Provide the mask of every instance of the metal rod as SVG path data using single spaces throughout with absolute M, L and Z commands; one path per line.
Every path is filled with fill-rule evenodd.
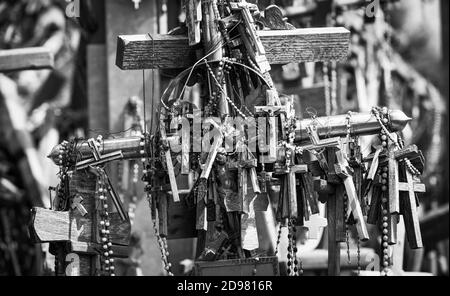
M 320 117 L 313 119 L 298 120 L 297 125 L 295 144 L 306 144 L 310 142 L 307 127 L 315 124 L 317 127 L 317 133 L 321 139 L 333 137 L 345 137 L 347 134 L 347 126 L 348 120 L 346 115 L 336 115 L 338 116 Z M 140 137 L 130 137 L 126 138 L 106 139 L 98 149 L 102 155 L 121 150 L 124 159 L 137 159 L 142 158 L 140 144 L 141 140 Z M 381 130 L 381 126 L 375 117 L 370 113 L 354 113 L 351 118 L 351 135 L 356 136 L 373 135 L 378 134 Z M 402 131 L 405 127 L 412 119 L 408 117 L 401 111 L 390 111 L 391 125 L 390 129 L 394 132 Z M 76 145 L 78 162 L 93 157 L 91 148 L 88 146 L 87 141 Z M 59 161 L 59 153 L 62 147 L 58 144 L 52 151 L 48 157 L 53 160 L 55 164 Z

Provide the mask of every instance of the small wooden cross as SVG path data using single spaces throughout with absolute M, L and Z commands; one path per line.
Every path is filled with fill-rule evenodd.
M 290 216 L 293 218 L 298 218 L 299 216 L 298 210 L 297 187 L 297 174 L 303 174 L 308 172 L 308 168 L 307 165 L 294 165 L 289 168 L 289 172 L 287 176 L 287 184 L 284 186 L 288 186 L 288 194 L 290 202 Z
M 402 197 L 401 207 L 403 207 L 402 212 L 404 217 L 406 232 L 409 244 L 412 249 L 417 249 L 423 247 L 419 218 L 417 210 L 418 205 L 416 197 L 416 193 L 422 193 L 426 192 L 425 185 L 414 181 L 412 175 L 407 168 L 406 170 L 406 183 L 400 182 L 398 188 L 402 192 L 407 192 L 406 196 Z
M 251 181 L 253 192 L 256 194 L 260 194 L 261 190 L 259 185 L 258 178 L 256 171 L 257 164 L 257 160 L 254 156 L 249 150 L 247 146 L 244 144 L 243 150 L 240 154 L 240 158 L 238 166 L 239 173 L 241 170 L 245 170 L 245 172 L 243 175 L 242 173 L 243 179 L 245 174 L 245 180 L 243 180 L 246 184 L 241 186 L 246 188 L 247 184 L 247 180 L 249 176 Z
M 316 215 L 311 215 L 309 220 L 304 222 L 304 227 L 308 228 L 308 233 L 309 239 L 318 239 L 319 237 L 320 229 L 326 227 L 327 227 L 328 223 L 326 219 L 320 216 L 320 214 L 314 214 Z
M 170 151 L 170 147 L 167 147 L 167 149 L 164 153 L 167 169 L 172 194 L 174 202 L 179 202 L 180 200 L 174 169 L 171 152 Z M 161 114 L 160 129 L 159 129 L 162 141 L 166 143 L 168 146 L 168 141 L 166 133 L 166 128 L 164 124 L 165 114 Z
M 336 157 L 338 164 L 335 165 L 335 169 L 337 174 L 342 178 L 346 191 L 350 205 L 348 210 L 347 217 L 350 217 L 350 213 L 352 213 L 355 220 L 356 220 L 357 224 L 356 224 L 358 232 L 359 239 L 365 241 L 369 240 L 369 235 L 364 218 L 362 211 L 361 206 L 359 202 L 356 190 L 352 175 L 351 169 L 342 151 L 338 150 L 336 153 Z
M 78 209 L 78 210 L 82 216 L 84 216 L 88 213 L 84 206 L 82 205 L 83 197 L 82 199 L 81 195 L 77 195 L 73 198 L 72 202 L 71 207 L 74 211 L 75 208 Z

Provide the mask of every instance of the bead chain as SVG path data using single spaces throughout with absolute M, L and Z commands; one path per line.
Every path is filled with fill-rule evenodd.
M 378 174 L 381 175 L 381 179 L 382 187 L 381 185 L 382 197 L 381 209 L 382 211 L 382 239 L 383 261 L 383 268 L 382 275 L 387 276 L 389 271 L 390 260 L 389 255 L 389 236 L 388 238 L 389 229 L 388 231 L 389 225 L 388 223 L 389 219 L 389 214 L 388 207 L 389 209 L 388 190 L 389 170 L 386 165 L 379 170 Z M 388 117 L 388 112 L 387 108 L 383 108 L 382 112 L 385 118 L 381 119 L 379 113 L 376 113 L 377 119 L 382 125 L 383 128 L 379 136 L 382 143 L 383 149 L 388 150 L 388 141 L 393 139 L 390 136 L 389 131 L 385 128 L 383 123 L 387 124 L 388 122 L 387 115 Z
M 278 253 L 278 250 L 281 239 L 282 231 L 282 224 L 280 221 L 279 227 L 277 240 L 276 244 L 275 253 L 275 257 Z
M 299 259 L 297 255 L 298 250 L 297 247 L 297 236 L 296 234 L 297 230 L 293 222 L 292 224 L 292 228 L 293 234 L 292 238 L 293 246 L 293 250 L 294 268 L 294 275 L 296 276 L 300 276 L 298 275 L 303 274 L 302 264 L 301 264 L 299 269 Z
M 382 226 L 382 239 L 383 261 L 383 271 L 381 274 L 385 276 L 388 276 L 390 262 L 389 251 L 389 243 L 388 241 L 389 239 L 387 235 L 388 233 L 388 229 L 389 225 L 388 222 L 389 218 L 388 207 L 388 200 L 385 196 L 386 192 L 383 193 L 382 206 L 382 217 L 383 221 Z
M 288 225 L 288 245 L 287 252 L 288 250 L 287 257 L 287 274 L 288 276 L 292 276 L 293 274 L 293 257 L 292 242 L 291 223 L 289 220 Z
M 146 157 L 145 147 L 146 147 L 146 135 L 141 135 L 140 148 L 140 153 L 143 169 L 144 180 L 145 180 L 147 184 L 146 186 L 147 198 L 150 209 L 152 209 L 151 193 L 150 176 L 149 176 L 151 169 L 152 171 L 151 163 Z M 157 239 L 161 254 L 161 258 L 164 265 L 164 268 L 168 276 L 172 276 L 174 275 L 171 271 L 171 264 L 169 261 L 169 255 L 167 239 L 165 237 L 161 237 L 158 230 L 157 225 L 156 217 L 151 217 L 153 225 L 154 232 Z
M 225 92 L 219 82 L 213 71 L 207 61 L 205 59 L 205 63 L 208 71 L 212 78 L 213 78 L 216 85 L 222 93 L 224 96 L 224 97 L 230 104 L 237 113 L 244 119 L 248 118 L 247 117 L 235 104 L 228 96 L 226 96 Z
M 303 274 L 303 270 L 301 260 L 300 261 L 300 266 L 299 264 L 299 260 L 297 256 L 298 249 L 297 248 L 296 243 L 297 239 L 296 232 L 297 231 L 295 226 L 291 219 L 288 223 L 288 249 L 287 247 L 288 252 L 287 257 L 288 261 L 287 264 L 288 266 L 287 271 L 287 275 L 290 276 L 298 276 L 301 274 Z
M 348 222 L 349 217 L 347 217 L 348 203 L 348 196 L 345 192 L 344 197 L 344 214 L 345 232 L 346 239 L 347 255 L 348 265 L 351 265 L 350 242 L 349 241 L 349 226 L 347 220 Z
M 96 195 L 98 196 L 100 208 L 100 220 L 99 225 L 102 247 L 102 253 L 101 257 L 102 261 L 102 270 L 106 271 L 106 275 L 115 276 L 113 262 L 114 264 L 114 259 L 109 257 L 113 255 L 112 244 L 110 237 L 110 231 L 109 229 L 110 225 L 110 221 L 109 217 L 107 200 L 106 196 L 105 173 L 102 169 L 98 169 L 101 173 L 98 182 Z
M 161 254 L 161 259 L 164 265 L 164 268 L 168 276 L 173 276 L 173 274 L 171 271 L 171 264 L 169 261 L 169 255 L 167 240 L 166 238 L 161 236 L 159 233 L 156 219 L 153 218 L 152 221 L 155 234 L 157 238 L 157 239 Z
M 58 163 L 60 171 L 59 174 L 59 178 L 60 180 L 57 193 L 57 204 L 55 204 L 56 211 L 64 211 L 67 204 L 67 198 L 65 190 L 65 185 L 67 181 L 68 177 L 67 170 L 67 163 L 69 154 L 69 150 L 68 148 L 69 142 L 63 141 L 61 144 L 61 149 L 58 156 Z M 60 264 L 59 259 L 59 253 L 57 252 L 54 259 L 55 276 L 58 276 L 59 264 Z

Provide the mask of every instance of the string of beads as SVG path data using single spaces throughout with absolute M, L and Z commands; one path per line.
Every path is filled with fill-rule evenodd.
M 151 211 L 152 222 L 155 235 L 157 239 L 158 244 L 161 254 L 161 259 L 164 265 L 164 268 L 168 276 L 173 276 L 173 273 L 171 271 L 171 264 L 169 261 L 169 255 L 167 239 L 159 234 L 156 218 L 156 213 L 154 213 L 151 192 L 152 188 L 150 183 L 151 177 L 150 175 L 153 174 L 153 170 L 152 166 L 151 161 L 146 158 L 146 150 L 147 134 L 141 135 L 140 148 L 140 152 L 143 169 L 143 179 L 147 184 L 145 188 L 147 195 L 148 204 Z M 150 155 L 154 155 L 151 152 Z
M 102 257 L 102 270 L 106 272 L 106 274 L 111 276 L 115 276 L 114 269 L 114 259 L 110 257 L 113 255 L 112 244 L 110 237 L 110 222 L 108 210 L 107 198 L 106 197 L 107 191 L 105 183 L 105 174 L 102 169 L 98 169 L 100 172 L 100 176 L 98 180 L 96 196 L 98 197 L 98 201 L 100 206 L 100 212 L 99 210 L 100 218 L 99 225 L 100 233 L 102 248 L 101 259 Z

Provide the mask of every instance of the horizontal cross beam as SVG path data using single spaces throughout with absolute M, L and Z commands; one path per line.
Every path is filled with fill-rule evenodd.
M 306 62 L 321 62 L 345 60 L 348 54 L 350 33 L 346 28 L 315 28 L 288 30 L 277 30 L 257 31 L 264 46 L 268 60 L 271 65 Z M 163 35 L 122 35 L 118 37 L 116 64 L 120 69 L 125 70 L 151 69 L 158 68 L 164 69 L 187 68 L 193 65 L 197 61 L 195 48 L 189 47 L 188 37 L 183 36 Z
M 24 48 L 5 50 L 0 50 L 0 72 L 25 70 L 50 69 L 54 67 L 54 57 L 52 53 L 47 49 L 43 47 L 32 47 L 28 48 Z

